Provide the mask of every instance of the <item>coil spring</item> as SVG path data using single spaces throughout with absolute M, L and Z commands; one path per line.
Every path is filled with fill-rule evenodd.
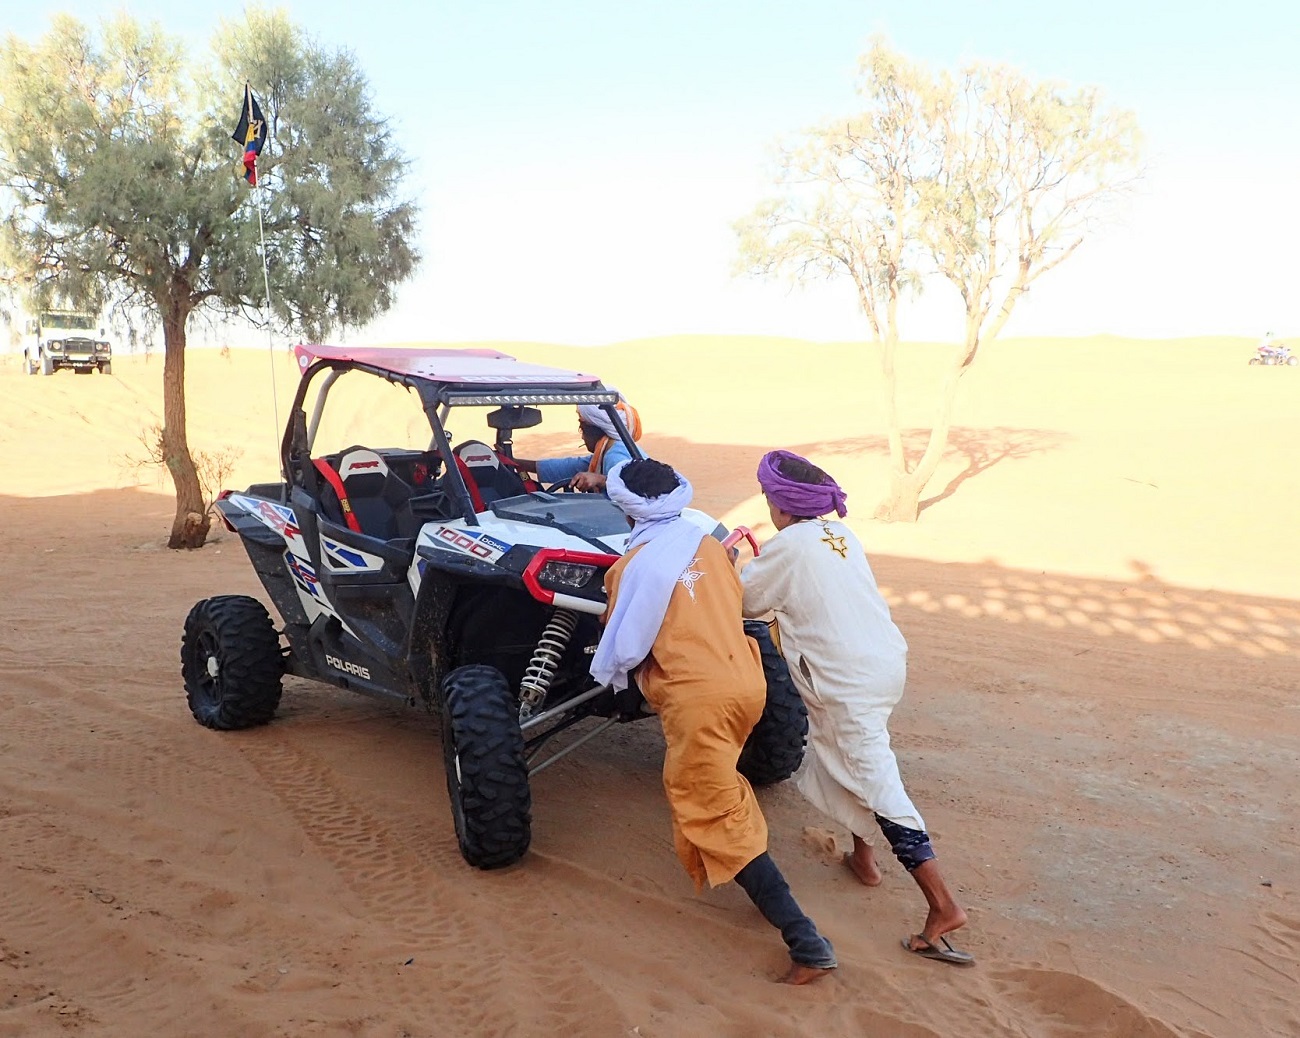
M 520 709 L 520 722 L 526 720 L 540 707 L 551 685 L 563 654 L 577 626 L 578 616 L 573 610 L 557 609 L 548 622 L 541 635 L 537 646 L 521 680 Z

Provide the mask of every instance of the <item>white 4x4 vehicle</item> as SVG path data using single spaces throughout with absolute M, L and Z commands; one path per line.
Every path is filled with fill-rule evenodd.
M 197 602 L 185 622 L 180 656 L 189 708 L 198 722 L 213 729 L 239 729 L 269 722 L 278 708 L 284 672 L 368 694 L 421 705 L 440 714 L 445 771 L 459 847 L 468 863 L 485 869 L 509 865 L 525 854 L 531 838 L 531 776 L 612 724 L 652 716 L 635 687 L 618 694 L 588 672 L 606 605 L 603 576 L 625 549 L 630 529 L 623 514 L 603 496 L 532 484 L 513 463 L 513 433 L 538 426 L 548 412 L 555 432 L 574 430 L 574 404 L 604 406 L 633 458 L 641 456 L 614 406 L 619 396 L 591 375 L 528 364 L 494 351 L 297 346 L 302 376 L 281 446 L 282 480 L 224 493 L 216 505 L 227 528 L 238 534 L 282 622 L 278 630 L 262 603 L 247 596 L 219 596 Z M 803 761 L 807 715 L 763 623 L 745 624 L 762 649 L 769 701 L 740 758 L 739 769 L 758 785 L 787 779 Z M 321 452 L 316 439 L 332 423 L 351 439 L 359 422 L 372 422 L 391 436 L 397 408 L 406 400 L 424 437 L 414 445 L 381 447 L 357 443 Z M 704 530 L 723 539 L 726 529 L 700 511 L 685 513 Z M 448 430 L 479 415 L 479 436 L 455 440 Z M 345 395 L 344 384 L 361 381 L 360 395 Z M 398 399 L 379 403 L 380 390 Z
M 34 336 L 35 344 L 24 349 L 24 371 L 29 374 L 51 375 L 62 369 L 70 369 L 79 374 L 88 374 L 97 370 L 102 374 L 111 374 L 111 344 L 103 337 L 105 329 L 99 328 L 96 336 L 97 317 L 93 313 L 65 310 L 47 310 L 40 313 L 38 320 L 29 323 L 28 333 Z

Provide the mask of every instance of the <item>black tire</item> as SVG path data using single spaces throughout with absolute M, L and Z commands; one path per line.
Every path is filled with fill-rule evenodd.
M 201 600 L 192 608 L 185 622 L 181 649 L 182 671 L 188 704 L 195 719 L 206 727 L 218 730 L 238 730 L 268 723 L 273 717 L 281 700 L 284 657 L 272 620 L 262 603 L 248 596 L 230 595 Z
M 1262 359 L 1258 357 L 1253 357 L 1248 359 L 1248 365 L 1259 365 L 1263 363 Z
M 47 356 L 43 356 L 40 362 L 41 374 L 44 376 L 52 376 L 55 370 L 52 359 Z
M 442 737 L 446 780 L 459 847 L 468 864 L 484 870 L 506 867 L 521 859 L 531 842 L 531 794 L 517 703 L 503 674 L 489 665 L 465 665 L 450 672 L 442 682 Z
M 787 779 L 797 771 L 803 761 L 808 733 L 808 717 L 803 701 L 790 677 L 788 667 L 773 642 L 767 624 L 748 620 L 745 624 L 746 634 L 758 641 L 767 685 L 767 701 L 762 716 L 748 738 L 738 760 L 737 770 L 756 786 L 770 785 Z
M 99 366 L 99 373 L 103 375 L 110 375 L 112 371 L 111 362 L 102 362 Z

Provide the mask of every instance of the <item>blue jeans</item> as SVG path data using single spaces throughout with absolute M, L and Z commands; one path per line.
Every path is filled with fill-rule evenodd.
M 829 941 L 820 935 L 811 919 L 804 914 L 796 902 L 784 877 L 768 853 L 764 852 L 750 862 L 736 875 L 735 880 L 744 890 L 766 920 L 781 931 L 793 962 L 805 966 L 824 969 L 835 968 L 837 964 L 833 948 Z

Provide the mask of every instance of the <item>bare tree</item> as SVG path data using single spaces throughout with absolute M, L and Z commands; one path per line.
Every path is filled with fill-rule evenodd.
M 931 74 L 876 40 L 860 63 L 859 93 L 866 106 L 857 116 L 808 132 L 802 145 L 781 152 L 778 198 L 763 202 L 738 226 L 742 267 L 759 274 L 786 273 L 797 280 L 849 276 L 881 357 L 891 464 L 891 487 L 875 513 L 881 519 L 915 521 L 922 492 L 934 475 L 948 440 L 957 389 L 983 343 L 997 337 L 1030 283 L 1072 254 L 1093 224 L 1137 176 L 1138 133 L 1132 113 L 1104 109 L 1095 89 L 1071 93 L 1056 84 L 1036 84 L 1009 68 L 972 64 L 958 77 Z M 905 448 L 897 405 L 898 302 L 902 294 L 939 277 L 962 295 L 965 331 L 942 384 L 936 415 L 924 450 L 914 462 Z

